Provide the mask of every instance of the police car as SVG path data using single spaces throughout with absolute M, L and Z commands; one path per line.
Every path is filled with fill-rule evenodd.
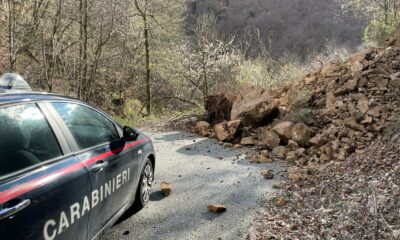
M 154 150 L 151 140 L 141 132 L 129 127 L 123 127 L 103 112 L 77 99 L 50 94 L 31 92 L 28 84 L 18 75 L 7 74 L 0 78 L 0 240 L 37 239 L 51 240 L 56 239 L 95 239 L 115 222 L 126 210 L 144 207 L 148 202 L 154 174 L 155 158 Z

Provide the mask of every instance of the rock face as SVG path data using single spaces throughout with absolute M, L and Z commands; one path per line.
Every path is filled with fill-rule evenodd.
M 237 120 L 233 121 L 220 123 L 214 126 L 215 137 L 220 141 L 228 141 L 233 140 L 241 122 L 240 120 Z
M 232 109 L 231 116 L 231 120 L 236 120 L 241 119 L 243 126 L 253 126 L 266 124 L 270 122 L 274 119 L 279 115 L 278 102 L 271 97 L 266 90 L 258 87 L 251 87 L 244 90 L 236 99 L 233 104 Z
M 292 140 L 293 140 L 299 144 L 301 146 L 307 146 L 310 144 L 310 140 L 312 136 L 313 132 L 306 124 L 303 123 L 299 123 L 295 125 L 294 126 L 291 131 Z
M 201 121 L 196 123 L 196 132 L 203 136 L 208 136 L 210 133 L 210 124 L 208 122 L 204 121 Z

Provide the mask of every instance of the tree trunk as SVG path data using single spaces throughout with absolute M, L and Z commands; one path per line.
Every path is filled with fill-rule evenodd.
M 78 74 L 79 78 L 78 85 L 78 98 L 80 98 L 84 100 L 88 100 L 87 97 L 87 70 L 88 72 L 87 65 L 87 48 L 88 40 L 87 31 L 88 9 L 87 0 L 80 0 L 80 38 L 79 61 L 79 65 Z
M 389 24 L 389 4 L 388 0 L 385 0 L 384 3 L 384 21 L 386 26 L 390 25 Z
M 146 106 L 147 114 L 150 115 L 152 114 L 152 93 L 151 88 L 152 84 L 151 79 L 150 55 L 149 33 L 149 31 L 147 18 L 147 14 L 146 9 L 141 9 L 138 3 L 138 0 L 135 0 L 135 6 L 136 8 L 139 12 L 142 18 L 144 31 L 145 50 L 146 66 L 146 93 L 147 97 L 146 101 Z
M 146 83 L 147 103 L 147 112 L 150 116 L 152 112 L 152 101 L 151 82 L 151 77 L 150 58 L 149 38 L 148 32 L 147 23 L 146 17 L 145 19 L 144 17 L 145 30 L 144 28 L 145 45 L 146 65 Z
M 8 3 L 8 40 L 9 64 L 9 72 L 13 72 L 14 70 L 15 61 L 14 50 L 14 41 L 15 35 L 14 37 L 15 31 L 15 3 L 13 0 L 9 0 Z
M 47 60 L 47 56 L 44 52 L 44 65 L 47 81 L 47 87 L 49 92 L 53 92 L 53 87 L 54 77 L 56 69 L 56 62 L 57 60 L 56 51 L 57 33 L 60 25 L 62 9 L 63 5 L 63 0 L 58 0 L 57 5 L 57 10 L 53 18 L 53 22 L 52 31 L 50 42 L 51 58 Z
M 207 74 L 207 67 L 206 54 L 203 50 L 202 55 L 202 65 L 204 85 L 204 105 L 205 105 L 207 97 L 209 94 L 209 90 Z

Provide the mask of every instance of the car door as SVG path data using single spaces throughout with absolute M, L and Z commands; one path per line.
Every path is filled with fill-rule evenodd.
M 2 240 L 43 239 L 49 240 L 56 239 L 87 239 L 87 232 L 89 217 L 89 213 L 82 210 L 82 204 L 87 195 L 91 192 L 91 184 L 88 172 L 84 165 L 73 155 L 61 131 L 46 109 L 35 103 L 26 103 L 10 106 L 0 106 L 0 235 Z
M 102 113 L 86 105 L 73 102 L 52 102 L 51 105 L 56 113 L 62 120 L 71 135 L 72 145 L 76 145 L 77 157 L 87 168 L 89 172 L 93 188 L 92 195 L 92 206 L 89 223 L 89 237 L 93 238 L 119 213 L 123 207 L 127 205 L 134 194 L 134 187 L 133 182 L 135 170 L 137 169 L 137 153 L 126 151 L 126 143 L 122 137 L 122 132 L 119 132 L 115 123 Z

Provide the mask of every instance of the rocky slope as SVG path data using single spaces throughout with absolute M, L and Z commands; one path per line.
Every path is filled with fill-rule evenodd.
M 255 151 L 250 160 L 256 162 L 270 162 L 280 160 L 290 162 L 292 166 L 287 170 L 288 182 L 278 187 L 283 189 L 281 195 L 274 198 L 266 206 L 266 210 L 257 217 L 254 231 L 249 235 L 249 239 L 274 239 L 278 238 L 341 239 L 399 239 L 400 224 L 398 217 L 400 206 L 400 166 L 399 162 L 400 124 L 400 33 L 398 33 L 381 48 L 375 48 L 356 54 L 346 61 L 329 64 L 317 71 L 309 74 L 303 79 L 295 84 L 278 89 L 268 90 L 252 87 L 235 96 L 221 94 L 209 97 L 207 104 L 207 121 L 198 122 L 196 128 L 199 133 L 217 138 L 220 142 L 228 142 L 233 146 L 247 145 Z
M 322 164 L 332 161 L 343 161 L 353 153 L 363 153 L 367 147 L 378 140 L 400 141 L 400 135 L 397 130 L 397 126 L 400 121 L 400 100 L 398 96 L 400 92 L 400 47 L 399 38 L 395 37 L 388 42 L 386 48 L 375 48 L 363 53 L 358 53 L 343 63 L 332 63 L 315 72 L 309 74 L 302 80 L 293 85 L 269 91 L 255 86 L 249 88 L 236 96 L 222 94 L 210 96 L 207 102 L 207 122 L 201 122 L 197 123 L 197 130 L 203 135 L 214 136 L 220 141 L 251 146 L 256 150 L 257 154 L 251 158 L 256 162 L 258 158 L 268 161 L 278 159 L 289 161 L 299 166 L 306 166 L 314 164 Z

